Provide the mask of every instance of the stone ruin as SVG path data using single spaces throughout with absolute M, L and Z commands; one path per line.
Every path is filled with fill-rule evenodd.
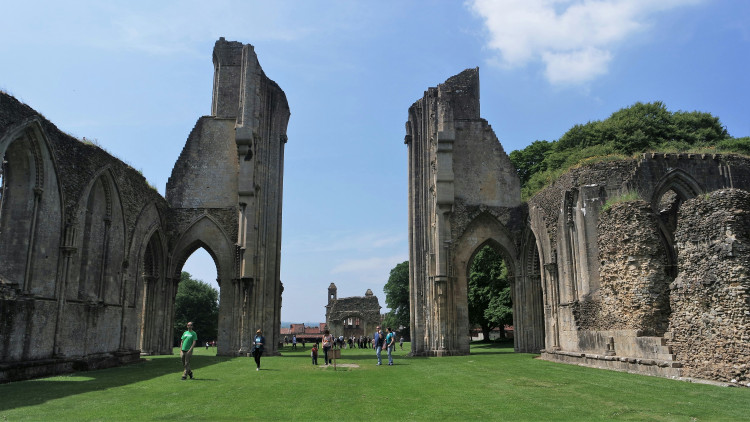
M 0 201 L 0 382 L 117 365 L 138 360 L 141 354 L 172 354 L 174 302 L 181 271 L 186 259 L 201 246 L 207 250 L 216 264 L 220 293 L 218 355 L 241 356 L 249 353 L 254 332 L 260 327 L 267 335 L 270 354 L 278 354 L 281 300 L 280 257 L 283 165 L 289 109 L 284 92 L 263 73 L 252 46 L 219 39 L 212 52 L 215 71 L 211 115 L 200 118 L 188 138 L 167 185 L 166 199 L 160 196 L 137 171 L 100 148 L 67 135 L 34 110 L 5 93 L 0 93 L 0 155 L 2 162 Z
M 640 158 L 595 164 L 571 170 L 522 205 L 519 178 L 487 121 L 480 118 L 478 69 L 470 69 L 427 91 L 409 110 L 405 139 L 409 158 L 410 283 L 412 355 L 460 355 L 469 353 L 467 289 L 469 267 L 475 254 L 487 244 L 502 253 L 511 276 L 516 351 L 539 353 L 548 360 L 669 377 L 693 378 L 750 385 L 750 201 L 750 159 L 736 155 L 678 154 L 643 154 Z M 640 199 L 605 205 L 607 201 L 634 192 Z
M 590 165 L 569 171 L 526 203 L 521 203 L 519 178 L 490 125 L 480 117 L 478 69 L 470 69 L 429 90 L 409 109 L 405 140 L 409 157 L 410 311 L 413 355 L 439 356 L 469 354 L 468 269 L 476 252 L 487 244 L 502 253 L 511 274 L 516 351 L 536 353 L 549 360 L 663 376 L 693 378 L 750 384 L 750 249 L 750 159 L 734 155 L 646 154 L 637 159 Z M 283 164 L 289 109 L 284 92 L 263 73 L 252 46 L 221 39 L 216 43 L 213 56 L 215 71 L 211 116 L 200 117 L 174 167 L 163 199 L 136 170 L 94 145 L 74 139 L 10 95 L 0 92 L 0 382 L 117 365 L 138 360 L 140 354 L 171 354 L 175 296 L 183 264 L 196 249 L 204 247 L 216 263 L 220 293 L 218 355 L 245 356 L 257 327 L 267 333 L 270 354 L 278 354 L 282 285 L 279 277 Z M 326 319 L 332 329 L 351 318 L 359 318 L 365 334 L 374 331 L 380 308 L 375 297 L 338 299 L 333 284 Z M 604 205 L 624 193 L 635 193 L 643 199 Z
M 346 338 L 363 336 L 372 337 L 377 327 L 381 322 L 381 307 L 377 298 L 373 293 L 371 289 L 367 289 L 364 296 L 358 296 L 342 298 L 337 298 L 337 288 L 335 284 L 331 283 L 328 288 L 328 303 L 326 306 L 326 324 L 331 333 L 337 337 L 342 335 Z

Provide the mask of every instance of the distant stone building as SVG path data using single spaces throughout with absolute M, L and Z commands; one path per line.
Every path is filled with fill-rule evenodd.
M 377 298 L 370 289 L 367 289 L 365 296 L 357 296 L 337 299 L 337 286 L 332 282 L 328 288 L 328 304 L 326 307 L 326 323 L 330 332 L 336 336 L 352 337 L 367 336 L 371 337 L 375 330 L 381 321 L 380 306 Z

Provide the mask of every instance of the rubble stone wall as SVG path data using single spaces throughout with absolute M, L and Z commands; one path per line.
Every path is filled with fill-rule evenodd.
M 644 200 L 617 203 L 601 213 L 598 223 L 600 270 L 600 287 L 598 305 L 595 312 L 585 312 L 586 308 L 582 306 L 577 316 L 577 322 L 582 329 L 609 330 L 621 330 L 625 329 L 638 330 L 644 335 L 661 335 L 667 330 L 669 314 L 669 292 L 668 287 L 671 280 L 666 271 L 667 264 L 665 246 L 659 236 L 658 227 L 649 205 Z
M 679 273 L 671 286 L 670 300 L 672 311 L 668 341 L 677 357 L 683 364 L 685 376 L 748 383 L 750 374 L 750 193 L 740 190 L 726 189 L 699 196 L 684 203 L 680 209 L 678 228 L 675 234 L 678 254 Z

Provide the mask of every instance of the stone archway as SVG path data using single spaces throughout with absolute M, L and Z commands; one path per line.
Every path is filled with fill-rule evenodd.
M 243 318 L 248 318 L 242 308 L 246 303 L 246 296 L 252 292 L 252 282 L 248 285 L 238 282 L 233 272 L 234 264 L 235 247 L 229 239 L 228 235 L 214 218 L 209 215 L 204 214 L 195 219 L 175 243 L 168 271 L 171 287 L 170 294 L 170 307 L 168 317 L 170 330 L 168 334 L 171 339 L 171 329 L 174 317 L 174 300 L 182 269 L 186 261 L 197 249 L 202 248 L 208 252 L 216 266 L 220 300 L 217 351 L 218 355 L 237 355 L 244 345 L 243 341 L 249 341 L 251 334 Z M 245 334 L 237 335 L 238 331 Z

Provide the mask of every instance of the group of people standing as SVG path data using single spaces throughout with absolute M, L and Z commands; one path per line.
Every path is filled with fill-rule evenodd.
M 392 354 L 395 347 L 395 334 L 391 328 L 392 327 L 386 327 L 387 333 L 384 337 L 380 326 L 378 326 L 375 334 L 374 335 L 373 340 L 376 352 L 377 361 L 377 365 L 382 365 L 381 351 L 384 347 L 387 351 L 388 359 L 388 366 L 393 365 L 393 358 Z
M 181 340 L 181 350 L 180 354 L 183 366 L 182 380 L 188 378 L 193 379 L 193 372 L 190 366 L 190 361 L 193 351 L 198 339 L 197 334 L 194 330 L 193 322 L 187 322 L 187 329 L 183 334 Z M 380 326 L 378 326 L 374 334 L 372 342 L 376 352 L 377 362 L 377 366 L 382 365 L 381 351 L 386 348 L 388 359 L 388 365 L 393 365 L 393 351 L 395 347 L 396 339 L 395 332 L 389 327 L 386 328 L 386 335 L 383 334 Z M 258 329 L 253 340 L 252 354 L 256 364 L 256 371 L 260 370 L 261 357 L 264 349 L 265 341 L 262 330 Z M 334 345 L 335 339 L 326 328 L 322 341 L 325 365 L 331 364 L 331 354 L 330 352 Z M 311 352 L 312 360 L 313 365 L 317 365 L 318 349 L 318 345 L 316 342 Z M 359 344 L 361 348 L 362 343 L 360 340 Z M 400 342 L 403 344 L 403 337 Z

